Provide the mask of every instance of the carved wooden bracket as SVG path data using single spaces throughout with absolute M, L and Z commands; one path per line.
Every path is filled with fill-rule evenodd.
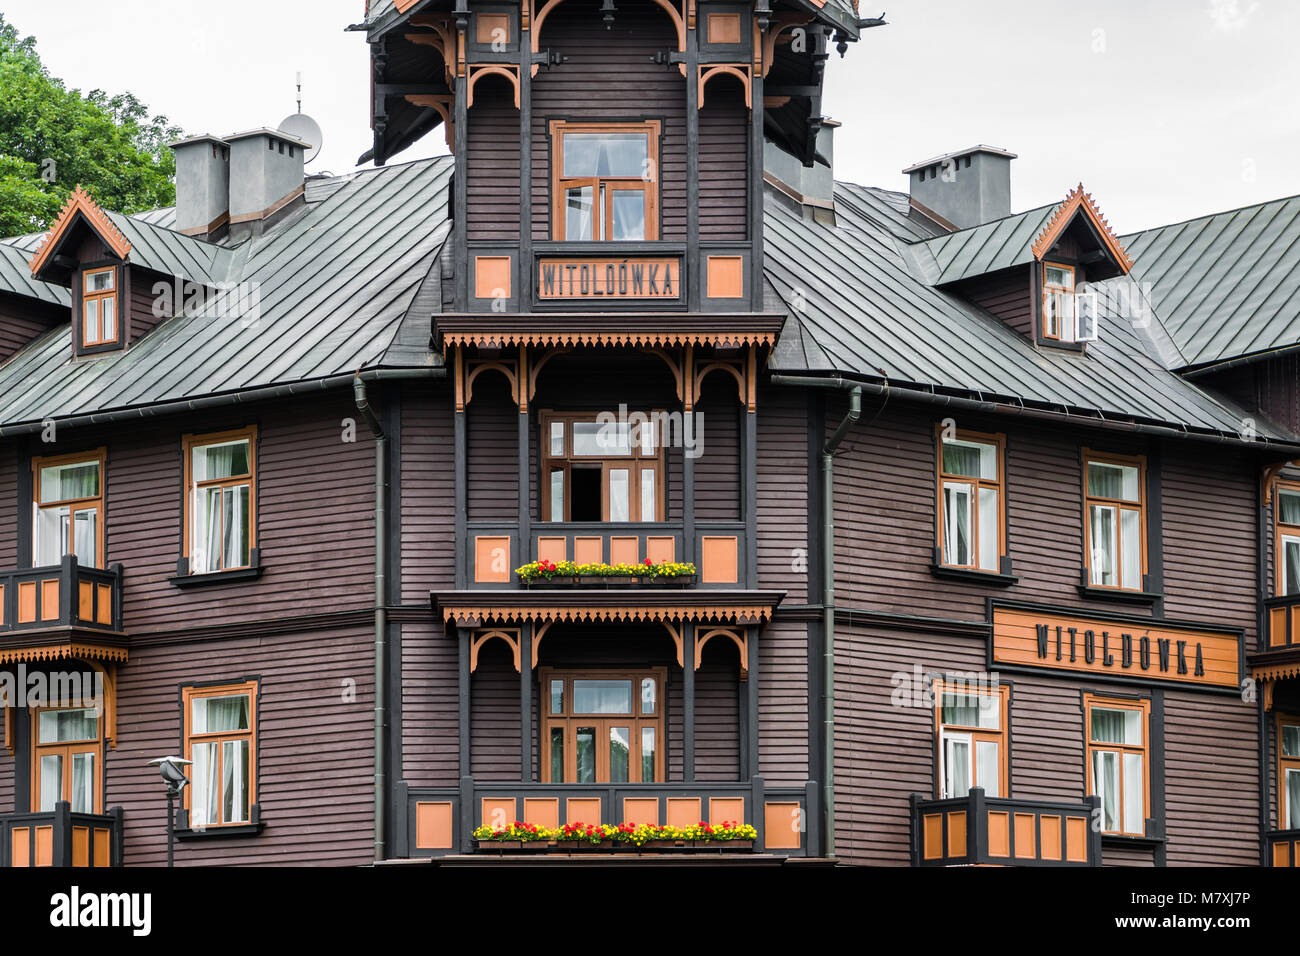
M 513 653 L 513 663 L 517 672 L 521 672 L 521 643 L 520 632 L 519 628 L 507 629 L 496 629 L 473 631 L 469 637 L 470 643 L 470 673 L 475 672 L 481 647 L 489 640 L 496 638 L 503 640 L 510 646 Z
M 749 64 L 700 64 L 696 67 L 698 71 L 697 94 L 697 108 L 703 109 L 705 98 L 705 88 L 710 79 L 722 75 L 731 75 L 736 77 L 742 82 L 744 89 L 746 106 L 752 109 L 752 81 L 751 68 Z
M 514 96 L 514 104 L 516 109 L 520 109 L 520 82 L 519 69 L 518 65 L 494 64 L 471 64 L 468 69 L 466 100 L 467 108 L 472 107 L 474 102 L 474 87 L 483 76 L 490 75 L 497 75 L 506 77 L 512 85 Z
M 748 629 L 724 628 L 713 628 L 696 632 L 694 655 L 694 669 L 698 671 L 701 665 L 703 647 L 714 637 L 721 636 L 729 638 L 737 647 L 740 657 L 740 680 L 745 681 L 748 677 L 749 647 L 749 634 Z

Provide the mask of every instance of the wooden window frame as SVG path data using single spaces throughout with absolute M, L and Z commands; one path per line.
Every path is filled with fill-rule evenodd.
M 1111 697 L 1085 692 L 1083 696 L 1086 794 L 1099 796 L 1093 775 L 1094 751 L 1114 751 L 1120 754 L 1117 764 L 1120 780 L 1120 823 L 1122 827 L 1125 790 L 1123 754 L 1140 754 L 1143 759 L 1143 828 L 1141 833 L 1119 830 L 1101 830 L 1104 835 L 1139 837 L 1146 836 L 1146 822 L 1152 818 L 1151 797 L 1152 764 L 1151 731 L 1151 702 L 1149 698 L 1136 699 Z M 1094 743 L 1091 730 L 1092 712 L 1094 707 L 1116 710 L 1138 711 L 1142 714 L 1140 724 L 1143 740 L 1141 745 Z M 1104 826 L 1104 809 L 1100 824 Z
M 246 820 L 199 824 L 204 829 L 247 826 L 255 822 L 254 808 L 257 804 L 258 731 L 258 710 L 259 682 L 255 679 L 225 684 L 183 686 L 181 697 L 183 758 L 193 761 L 193 743 L 219 743 L 247 739 L 249 743 L 248 800 L 248 815 Z M 197 698 L 232 696 L 246 693 L 249 698 L 249 729 L 245 731 L 220 731 L 198 734 L 191 733 L 192 703 Z M 192 813 L 191 795 L 200 782 L 192 780 L 191 786 L 185 787 L 183 805 L 187 813 Z M 223 748 L 218 745 L 216 771 L 219 780 L 224 757 Z M 195 825 L 191 816 L 190 825 L 193 829 Z M 220 806 L 218 812 L 224 812 Z
M 1147 510 L 1147 458 L 1143 455 L 1129 455 L 1105 453 L 1083 448 L 1081 452 L 1082 475 L 1081 484 L 1083 499 L 1084 580 L 1089 588 L 1130 593 L 1143 593 L 1145 579 L 1149 573 L 1148 562 L 1149 554 Z M 1090 506 L 1095 503 L 1104 506 L 1114 506 L 1116 510 L 1117 553 L 1115 557 L 1120 584 L 1114 585 L 1094 583 L 1091 571 L 1092 556 Z M 1091 463 L 1136 467 L 1138 471 L 1139 499 L 1137 503 L 1091 495 L 1089 491 L 1088 467 Z M 1125 587 L 1122 583 L 1123 550 L 1122 545 L 1122 514 L 1124 510 L 1136 510 L 1139 514 L 1139 546 L 1141 550 L 1139 565 L 1139 579 L 1137 587 Z
M 666 521 L 666 471 L 664 434 L 656 434 L 655 454 L 645 455 L 639 442 L 628 456 L 576 456 L 573 451 L 573 423 L 595 423 L 598 412 L 580 412 L 543 410 L 540 415 L 541 470 L 539 484 L 539 496 L 541 500 L 541 518 L 542 522 L 570 521 L 571 504 L 569 494 L 573 466 L 601 465 L 601 523 L 624 524 L 610 521 L 608 472 L 624 464 L 629 472 L 629 523 L 647 522 L 641 515 L 642 498 L 641 493 L 642 470 L 652 465 L 655 473 L 655 499 L 656 517 L 648 523 L 660 523 Z M 563 471 L 566 489 L 564 515 L 556 519 L 551 518 L 550 473 L 557 469 Z M 558 457 L 551 453 L 551 423 L 561 422 L 565 425 L 564 454 Z M 642 412 L 651 421 L 661 421 L 662 409 Z
M 1282 540 L 1284 535 L 1293 536 L 1300 539 L 1300 525 L 1284 523 L 1281 518 L 1280 496 L 1282 492 L 1300 494 L 1300 481 L 1288 480 L 1277 480 L 1273 486 L 1273 556 L 1274 572 L 1273 577 L 1274 595 L 1278 597 L 1285 596 L 1285 582 Z
M 1073 294 L 1076 290 L 1078 281 L 1078 266 L 1074 264 L 1045 260 L 1041 264 L 1041 293 L 1039 303 L 1039 323 L 1042 340 L 1061 343 L 1060 329 L 1056 334 L 1051 334 L 1046 326 L 1047 314 L 1046 303 L 1048 295 L 1061 292 Z M 1069 288 L 1056 284 L 1049 284 L 1047 280 L 1047 272 L 1049 268 L 1061 269 L 1069 272 L 1071 276 L 1071 282 Z M 1058 322 L 1064 320 L 1058 315 Z
M 225 571 L 247 569 L 254 563 L 253 553 L 257 546 L 257 445 L 258 429 L 255 424 L 241 428 L 221 432 L 201 434 L 183 434 L 182 439 L 183 481 L 183 514 L 182 543 L 183 551 L 190 574 L 211 574 Z M 242 439 L 249 440 L 249 471 L 247 476 L 204 481 L 202 487 L 222 487 L 249 484 L 249 542 L 250 564 L 227 568 L 222 566 L 212 571 L 200 572 L 194 570 L 191 543 L 192 523 L 194 519 L 194 496 L 198 486 L 193 479 L 193 451 L 204 446 L 225 443 Z
M 996 445 L 997 481 L 946 473 L 943 468 L 944 425 L 935 425 L 936 453 L 936 517 L 937 547 L 940 558 L 938 563 L 943 567 L 990 574 L 1000 573 L 1007 550 L 1007 485 L 1005 469 L 1005 453 L 1006 437 L 1004 433 L 988 433 L 964 430 L 958 430 L 951 436 L 954 440 Z M 962 565 L 950 562 L 945 546 L 944 485 L 946 481 L 970 482 L 976 489 L 972 505 L 972 563 Z M 980 488 L 996 489 L 999 495 L 998 514 L 998 543 L 997 547 L 998 567 L 994 569 L 981 568 L 978 564 L 980 537 L 978 511 L 978 492 Z
M 999 797 L 1006 798 L 1010 796 L 1009 748 L 1010 742 L 1010 684 L 1000 683 L 995 686 L 972 685 L 951 679 L 938 679 L 933 682 L 935 750 L 935 798 L 944 799 L 944 741 L 948 735 L 957 734 L 969 736 L 971 743 L 972 770 L 975 766 L 975 744 L 981 741 L 999 743 Z M 994 731 L 984 728 L 942 723 L 943 694 L 947 692 L 973 695 L 992 696 L 997 693 L 999 700 L 999 729 Z M 971 774 L 972 787 L 977 785 L 975 774 Z
M 641 729 L 652 726 L 656 730 L 655 784 L 665 783 L 666 719 L 666 693 L 667 669 L 663 667 L 629 668 L 566 668 L 544 667 L 538 669 L 540 725 L 539 760 L 542 783 L 552 783 L 551 776 L 550 741 L 552 727 L 563 727 L 565 744 L 564 760 L 566 783 L 574 783 L 576 779 L 576 745 L 575 728 L 579 726 L 596 726 L 598 742 L 608 742 L 610 726 L 627 726 L 629 730 L 629 784 L 641 783 Z M 579 714 L 573 711 L 573 681 L 586 679 L 603 680 L 628 679 L 633 683 L 632 713 L 627 715 L 599 714 L 595 715 Z M 656 679 L 655 712 L 649 716 L 640 712 L 640 683 L 645 678 Z M 550 684 L 553 679 L 565 680 L 564 713 L 553 715 L 550 709 Z M 596 783 L 608 784 L 608 747 L 598 744 L 596 752 Z
M 41 745 L 39 741 L 39 715 L 44 712 L 68 710 L 89 710 L 95 708 L 77 704 L 77 706 L 31 707 L 31 774 L 30 799 L 31 813 L 40 812 L 41 783 L 40 766 L 41 756 L 57 753 L 63 756 L 63 786 L 59 799 L 70 801 L 70 788 L 72 768 L 72 755 L 89 752 L 95 756 L 94 788 L 91 813 L 98 814 L 102 813 L 104 785 L 104 728 L 105 714 L 101 711 L 97 716 L 97 736 L 95 740 L 71 741 Z
M 97 567 L 102 568 L 107 566 L 105 551 L 106 535 L 106 445 L 89 451 L 53 456 L 32 458 L 31 462 L 33 482 L 32 486 L 33 502 L 31 552 L 32 566 L 36 568 L 36 556 L 38 529 L 36 525 L 36 512 L 50 508 L 69 506 L 71 523 L 76 512 L 96 508 L 98 512 L 96 539 Z M 66 499 L 41 503 L 41 472 L 44 468 L 75 464 L 84 464 L 96 461 L 99 469 L 99 495 L 92 498 Z
M 120 272 L 116 265 L 86 268 L 81 272 L 80 301 L 78 336 L 82 348 L 116 345 L 121 339 L 123 326 L 121 312 L 120 283 Z M 110 337 L 103 337 L 103 305 L 98 306 L 97 328 L 99 337 L 93 339 L 86 337 L 86 310 L 89 302 L 101 303 L 106 300 L 113 301 L 114 321 L 114 334 Z M 88 288 L 90 276 L 106 273 L 112 274 L 112 289 L 92 293 Z
M 613 191 L 620 189 L 635 189 L 645 194 L 645 235 L 643 239 L 626 241 L 653 241 L 659 239 L 660 177 L 660 142 L 662 127 L 661 120 L 646 120 L 619 122 L 586 122 L 563 120 L 550 120 L 551 148 L 552 239 L 565 242 L 567 219 L 566 195 L 568 189 L 588 185 L 592 187 L 593 217 L 591 242 L 614 242 L 605 235 L 612 223 L 612 209 Z M 567 177 L 563 175 L 563 138 L 566 133 L 623 133 L 644 132 L 647 136 L 647 151 L 652 177 Z M 608 186 L 604 203 L 600 202 L 602 184 Z
M 1276 747 L 1277 769 L 1276 787 L 1277 801 L 1277 829 L 1287 829 L 1287 802 L 1286 774 L 1289 769 L 1300 774 L 1300 756 L 1288 757 L 1283 754 L 1283 727 L 1288 726 L 1300 726 L 1300 716 L 1278 713 L 1276 717 Z

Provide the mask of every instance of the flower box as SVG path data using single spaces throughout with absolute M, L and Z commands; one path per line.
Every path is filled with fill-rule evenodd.
M 481 851 L 493 851 L 516 850 L 520 849 L 522 844 L 521 841 L 480 840 L 476 841 L 476 848 Z
M 743 839 L 732 839 L 730 840 L 710 840 L 704 841 L 698 840 L 693 844 L 696 848 L 716 850 L 720 851 L 735 850 L 752 849 L 753 845 L 753 840 Z
M 696 584 L 696 575 L 659 576 L 644 576 L 640 579 L 643 585 L 651 587 L 662 587 L 677 588 L 690 586 Z
M 637 577 L 625 575 L 606 575 L 603 579 L 603 583 L 608 586 L 625 587 L 635 585 L 638 581 Z
M 662 850 L 673 849 L 685 849 L 691 845 L 686 841 L 676 840 L 648 840 L 642 845 L 642 849 Z

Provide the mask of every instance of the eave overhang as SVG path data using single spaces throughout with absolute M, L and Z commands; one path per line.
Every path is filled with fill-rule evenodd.
M 450 347 L 502 348 L 522 345 L 546 347 L 596 346 L 679 347 L 687 345 L 707 345 L 719 348 L 775 345 L 785 321 L 785 315 L 760 313 L 724 314 L 651 313 L 625 314 L 595 313 L 489 313 L 467 314 L 438 314 L 434 318 L 434 347 L 443 353 Z
M 486 623 L 504 624 L 529 622 L 630 623 L 693 622 L 727 624 L 761 624 L 769 621 L 785 595 L 784 591 L 754 590 L 727 590 L 635 589 L 621 588 L 609 591 L 573 589 L 555 590 L 475 590 L 431 592 L 431 606 L 436 619 L 462 627 L 478 627 Z
M 79 184 L 69 197 L 62 210 L 39 245 L 30 265 L 33 276 L 40 280 L 66 285 L 70 282 L 71 269 L 60 261 L 59 251 L 76 231 L 75 226 L 81 222 L 100 239 L 111 254 L 122 261 L 127 260 L 132 248 L 131 243 L 112 221 L 107 214 Z
M 1131 270 L 1133 263 L 1090 194 L 1085 192 L 1081 182 L 1066 197 L 1049 220 L 1030 248 L 1036 260 L 1042 261 L 1067 229 L 1081 215 L 1094 236 L 1109 255 L 1116 268 L 1123 274 L 1128 274 Z
M 119 663 L 128 661 L 127 639 L 124 635 L 64 627 L 60 628 L 5 633 L 0 636 L 0 666 L 22 663 L 62 660 L 75 660 Z

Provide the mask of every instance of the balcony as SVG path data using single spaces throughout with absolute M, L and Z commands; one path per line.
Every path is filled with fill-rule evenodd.
M 1265 613 L 1267 621 L 1267 643 L 1263 649 L 1263 653 L 1291 650 L 1300 650 L 1300 595 L 1289 595 L 1264 600 Z
M 22 646 L 22 638 L 29 636 L 40 643 L 49 631 L 120 637 L 122 633 L 122 565 L 113 565 L 107 570 L 79 566 L 74 556 L 67 555 L 60 565 L 20 570 L 0 572 L 0 647 Z
M 1300 829 L 1268 831 L 1265 835 L 1266 857 L 1270 866 L 1293 868 L 1300 867 Z
M 59 802 L 51 812 L 9 814 L 0 817 L 0 865 L 11 867 L 115 867 L 122 865 L 122 810 L 117 806 L 105 814 L 73 813 L 68 802 Z
M 568 823 L 599 824 L 649 824 L 685 827 L 704 822 L 715 825 L 728 821 L 748 823 L 756 828 L 759 837 L 741 852 L 722 843 L 709 845 L 711 854 L 734 852 L 770 857 L 810 856 L 810 830 L 816 815 L 817 785 L 769 787 L 758 776 L 747 782 L 631 784 L 490 783 L 466 777 L 459 788 L 412 788 L 406 792 L 408 845 L 398 847 L 399 855 L 410 857 L 438 857 L 488 853 L 490 848 L 476 850 L 472 835 L 476 826 L 522 822 L 552 829 Z M 566 852 L 550 845 L 543 852 Z
M 983 788 L 973 788 L 966 797 L 934 800 L 913 793 L 911 800 L 912 848 L 913 864 L 922 867 L 988 865 L 1019 866 L 1099 866 L 1101 861 L 1101 834 L 1090 827 L 1091 814 L 1098 805 L 1098 797 L 1089 797 L 1078 803 L 1057 802 L 985 797 Z

